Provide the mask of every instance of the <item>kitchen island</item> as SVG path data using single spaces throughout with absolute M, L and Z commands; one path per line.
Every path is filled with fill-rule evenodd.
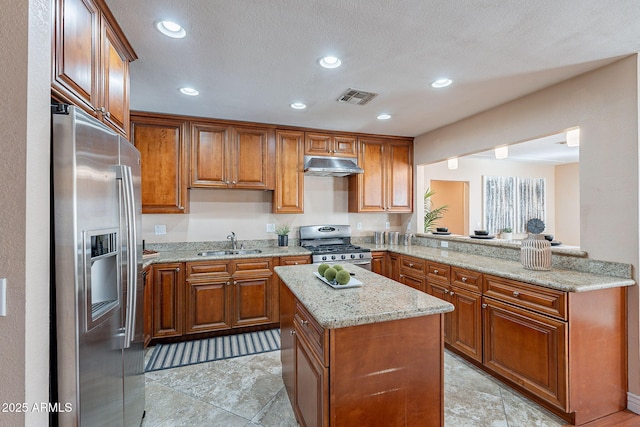
M 280 292 L 281 349 L 283 379 L 298 421 L 303 426 L 403 425 L 408 426 L 444 426 L 443 410 L 444 365 L 443 314 L 453 310 L 452 304 L 358 267 L 346 266 L 363 285 L 357 287 L 334 289 L 315 276 L 317 265 L 299 265 L 274 267 L 282 282 Z

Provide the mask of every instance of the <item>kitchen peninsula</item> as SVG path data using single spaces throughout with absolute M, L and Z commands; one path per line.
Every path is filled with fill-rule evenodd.
M 444 313 L 454 310 L 451 304 L 356 266 L 348 266 L 355 278 L 362 282 L 362 286 L 342 289 L 334 289 L 325 284 L 314 275 L 318 265 L 277 266 L 274 271 L 281 277 L 280 302 L 282 372 L 284 382 L 298 421 L 305 426 L 385 425 L 443 426 L 443 389 L 444 385 L 443 362 L 443 329 Z

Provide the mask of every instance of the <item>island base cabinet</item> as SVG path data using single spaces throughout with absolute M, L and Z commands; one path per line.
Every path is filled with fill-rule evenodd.
M 330 385 L 330 426 L 443 426 L 444 390 L 442 323 L 442 314 L 438 314 L 330 330 Z

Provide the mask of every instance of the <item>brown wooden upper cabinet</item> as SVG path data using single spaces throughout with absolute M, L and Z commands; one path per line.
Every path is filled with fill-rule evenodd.
M 358 165 L 363 168 L 365 173 L 349 176 L 349 212 L 375 212 L 408 213 L 413 212 L 413 141 L 405 139 L 393 139 L 370 137 L 360 137 L 358 143 Z
M 52 70 L 52 95 L 56 100 L 77 105 L 126 137 L 129 127 L 129 63 L 138 58 L 105 4 L 102 0 L 53 0 L 54 12 Z
M 191 122 L 191 187 L 212 188 L 258 189 L 267 190 L 274 190 L 274 182 L 275 170 L 273 166 L 275 161 L 275 143 L 273 130 L 265 127 L 258 127 L 230 126 L 226 124 L 217 124 L 213 122 Z
M 275 190 L 273 196 L 272 211 L 275 213 L 304 213 L 304 198 L 303 194 L 304 188 L 304 173 L 303 169 L 304 153 L 304 132 L 300 131 L 286 130 L 278 130 L 276 133 L 276 171 L 277 169 Z
M 329 133 L 325 133 L 305 132 L 305 142 L 304 155 L 344 157 L 357 157 L 357 141 L 355 136 L 343 135 L 336 135 Z
M 187 186 L 188 178 L 187 143 L 186 139 L 187 129 L 187 122 L 178 118 L 161 117 L 133 114 L 131 121 L 131 140 L 141 153 L 141 171 L 142 213 L 187 213 L 189 204 Z

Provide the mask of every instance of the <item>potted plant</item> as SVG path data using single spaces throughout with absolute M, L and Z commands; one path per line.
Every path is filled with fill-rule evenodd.
M 501 230 L 501 235 L 502 239 L 508 240 L 512 240 L 512 228 L 508 227 L 506 227 Z
M 278 246 L 288 246 L 288 235 L 290 231 L 290 225 L 287 223 L 282 223 L 284 224 L 280 224 L 275 228 L 275 232 L 278 236 Z
M 432 229 L 443 216 L 447 212 L 448 206 L 444 205 L 437 208 L 432 208 L 431 195 L 432 197 L 435 193 L 428 188 L 427 189 L 424 195 L 424 232 L 433 231 Z

